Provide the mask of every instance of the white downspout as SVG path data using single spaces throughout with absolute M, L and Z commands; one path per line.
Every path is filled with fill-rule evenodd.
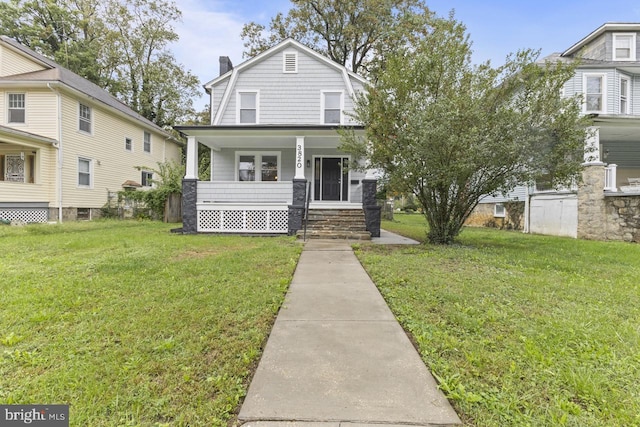
M 58 207 L 58 222 L 63 223 L 63 195 L 62 182 L 63 160 L 63 148 L 62 115 L 61 111 L 62 107 L 61 102 L 61 96 L 59 92 L 52 87 L 50 83 L 47 83 L 47 87 L 54 92 L 57 96 L 58 129 L 57 159 L 57 178 L 58 184 L 57 193 L 59 206 Z

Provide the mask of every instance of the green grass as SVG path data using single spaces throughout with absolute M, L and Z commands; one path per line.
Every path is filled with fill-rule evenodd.
M 640 426 L 640 246 L 626 243 L 586 241 L 484 229 L 466 228 L 461 235 L 458 244 L 446 247 L 423 245 L 415 247 L 386 247 L 360 244 L 357 254 L 405 329 L 410 332 L 424 360 L 438 379 L 440 386 L 467 426 Z M 383 222 L 383 228 L 422 240 L 425 235 L 425 222 L 421 215 L 396 215 L 396 222 Z
M 99 222 L 0 228 L 0 404 L 70 404 L 70 425 L 78 426 L 226 426 L 233 418 L 281 303 L 295 268 L 301 248 L 292 238 L 250 238 L 204 235 L 186 236 L 171 234 L 169 225 L 150 222 Z

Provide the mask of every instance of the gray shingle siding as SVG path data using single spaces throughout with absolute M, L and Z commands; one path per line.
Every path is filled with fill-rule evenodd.
M 251 67 L 241 71 L 238 75 L 235 86 L 230 93 L 228 102 L 220 123 L 222 125 L 237 125 L 236 114 L 237 91 L 245 90 L 259 90 L 259 123 L 263 125 L 276 124 L 286 125 L 295 124 L 321 124 L 321 91 L 344 91 L 345 112 L 352 110 L 352 103 L 341 72 L 333 68 L 302 51 L 298 51 L 298 73 L 283 73 L 282 52 L 278 52 Z

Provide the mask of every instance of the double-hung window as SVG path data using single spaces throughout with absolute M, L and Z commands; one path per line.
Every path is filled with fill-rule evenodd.
M 8 123 L 25 123 L 26 111 L 25 94 L 21 93 L 8 93 Z
M 133 143 L 131 138 L 126 137 L 125 140 L 125 150 L 130 152 L 133 151 Z
M 341 124 L 342 98 L 342 92 L 322 92 L 322 124 Z
M 92 163 L 91 159 L 83 158 L 78 158 L 78 187 L 91 187 Z
M 248 91 L 246 92 L 238 92 L 237 100 L 238 106 L 238 124 L 258 124 L 258 111 L 259 95 L 257 91 Z
M 79 105 L 79 130 L 87 133 L 91 133 L 92 127 L 92 111 L 90 107 L 81 103 Z
M 620 114 L 624 115 L 629 114 L 629 100 L 630 86 L 630 82 L 629 78 L 625 77 L 621 77 L 620 80 L 620 106 L 619 104 L 620 110 Z
M 603 74 L 584 74 L 583 81 L 584 79 L 584 90 L 585 112 L 594 113 L 604 113 L 606 110 L 606 76 Z
M 613 60 L 618 61 L 636 61 L 636 33 L 621 33 L 617 34 L 613 33 Z
M 144 131 L 143 136 L 143 149 L 145 153 L 151 153 L 151 135 L 148 131 Z
M 280 152 L 267 152 L 259 153 L 241 152 L 237 154 L 237 177 L 238 181 L 279 181 Z
M 141 185 L 144 187 L 151 187 L 153 183 L 153 173 L 148 171 L 142 171 L 141 176 Z

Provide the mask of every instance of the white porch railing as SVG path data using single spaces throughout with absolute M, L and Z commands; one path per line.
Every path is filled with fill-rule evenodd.
M 611 164 L 605 167 L 605 182 L 604 191 L 617 192 L 617 164 Z
M 288 205 L 292 204 L 293 192 L 293 182 L 224 182 L 216 181 L 212 182 L 200 181 L 197 188 L 197 228 L 199 232 L 250 233 L 288 233 Z

